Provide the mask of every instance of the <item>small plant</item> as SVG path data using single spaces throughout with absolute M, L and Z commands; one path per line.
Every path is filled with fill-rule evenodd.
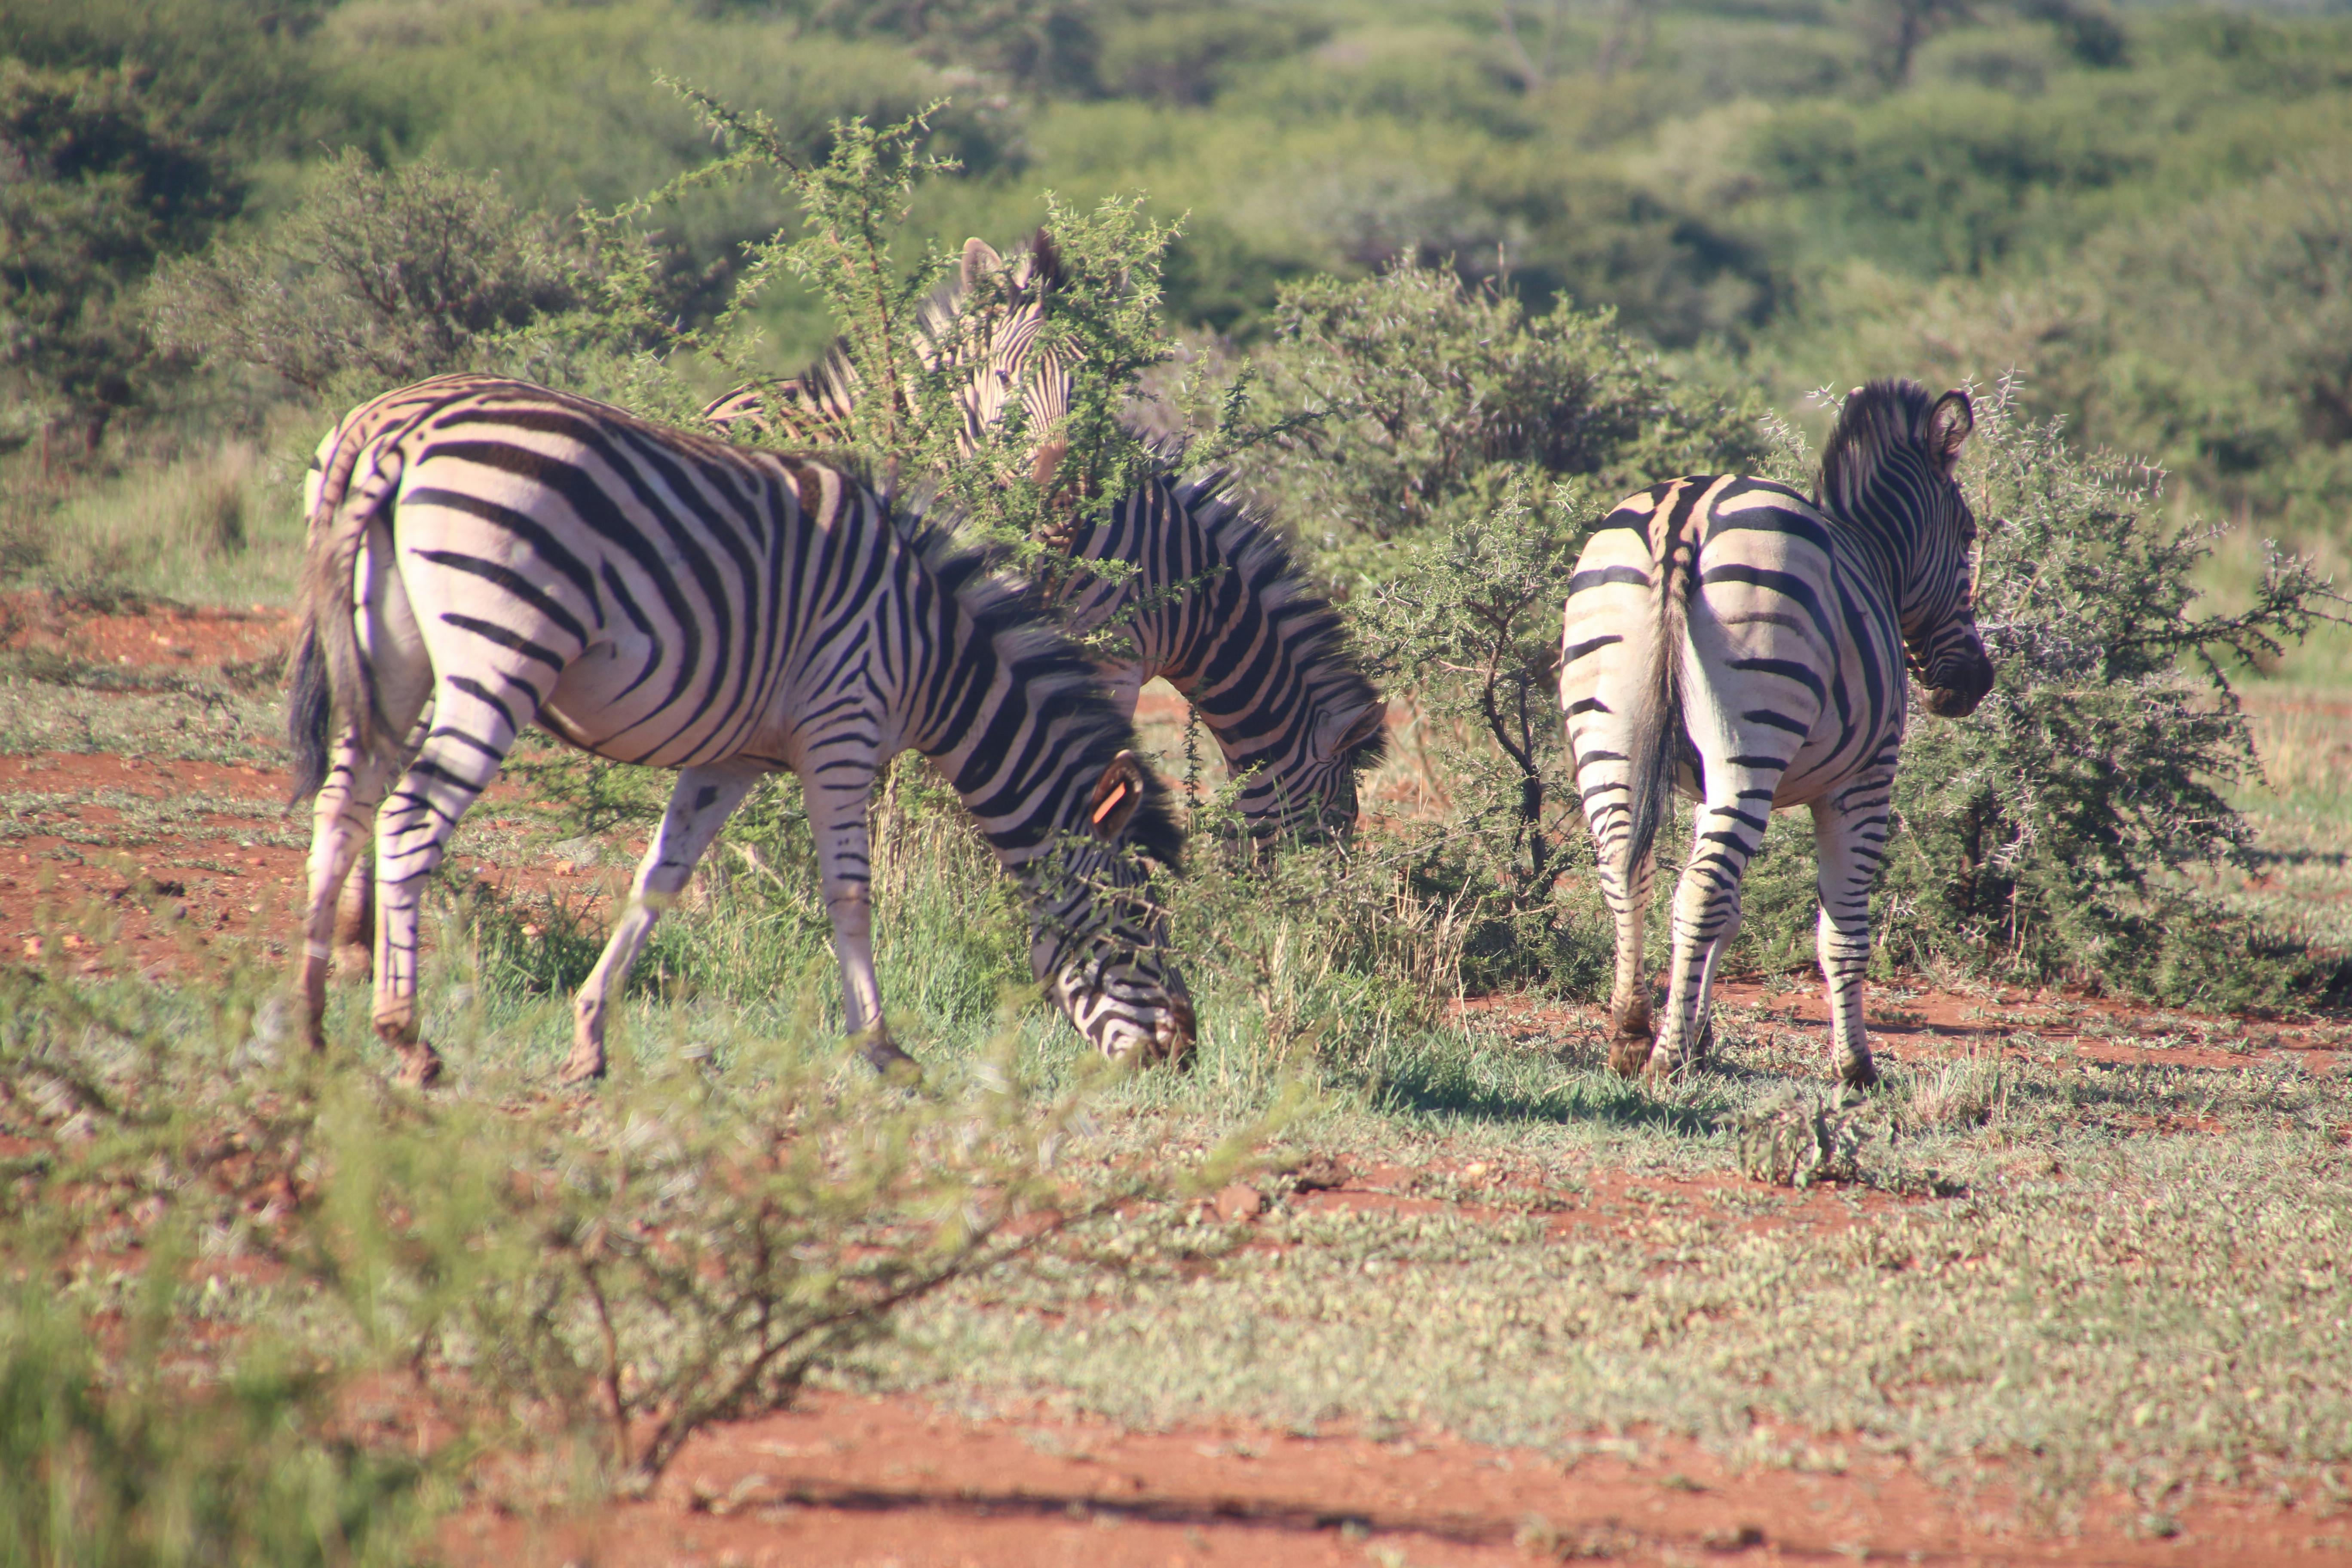
M 1739 1170 L 1753 1180 L 1805 1190 L 1818 1182 L 1858 1180 L 1860 1150 L 1866 1137 L 1841 1094 L 1826 1099 L 1800 1095 L 1776 1100 L 1740 1115 L 1736 1125 L 1736 1151 Z
M 1998 1054 L 1970 1055 L 1914 1076 L 1906 1102 L 1910 1120 L 1922 1127 L 1963 1129 L 1989 1124 L 2004 1117 L 2008 1110 L 2011 1082 Z

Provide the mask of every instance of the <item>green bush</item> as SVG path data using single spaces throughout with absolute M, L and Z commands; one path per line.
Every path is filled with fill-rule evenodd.
M 1588 312 L 1563 302 L 1538 315 L 1507 292 L 1465 288 L 1454 275 L 1407 263 L 1360 283 L 1318 279 L 1283 290 L 1275 341 L 1261 356 L 1274 408 L 1321 417 L 1243 458 L 1242 474 L 1321 547 L 1331 563 L 1382 576 L 1381 546 L 1493 512 L 1515 487 L 1579 477 L 1611 494 L 1663 475 L 1738 467 L 1761 447 L 1754 425 L 1761 405 L 1677 382 L 1609 312 Z
M 1950 721 L 1916 711 L 1897 780 L 1894 829 L 1873 917 L 1882 953 L 1895 963 L 1941 963 L 2030 981 L 2061 979 L 2171 1001 L 2217 1005 L 2281 1005 L 2326 984 L 2344 956 L 2305 952 L 2292 936 L 2231 915 L 2198 890 L 2188 872 L 2235 856 L 2251 841 L 2251 826 L 2228 798 L 2231 784 L 2257 771 L 2251 735 L 2224 672 L 2229 662 L 2277 652 L 2341 605 L 2308 561 L 2274 552 L 2247 609 L 2232 614 L 2202 608 L 2196 576 L 2220 532 L 2174 527 L 2162 505 L 2159 471 L 2070 449 L 2053 425 L 2032 422 L 2007 384 L 1980 402 L 1964 485 L 1982 526 L 1977 616 L 1998 673 L 1994 689 L 1972 717 Z M 1769 876 L 1749 908 L 1759 941 L 1801 952 L 1811 879 L 1790 879 L 1776 900 Z M 1790 833 L 1780 843 L 1801 855 L 1804 839 Z
M 95 452 L 112 421 L 147 395 L 152 350 L 137 307 L 137 287 L 159 258 L 200 244 L 240 200 L 239 182 L 221 152 L 191 132 L 140 74 L 127 68 L 37 69 L 0 58 L 0 363 L 30 392 L 40 419 L 60 418 L 76 428 L 84 453 Z
M 477 366 L 489 346 L 543 317 L 580 307 L 588 258 L 551 223 L 514 208 L 494 178 L 457 174 L 426 160 L 383 171 L 356 151 L 346 151 L 318 169 L 302 201 L 278 221 L 165 269 L 155 284 L 152 320 L 159 342 L 199 363 L 259 368 L 315 400 L 350 401 L 428 376 Z

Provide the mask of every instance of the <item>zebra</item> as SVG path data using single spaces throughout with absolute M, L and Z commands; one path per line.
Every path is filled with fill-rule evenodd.
M 1082 571 L 1063 599 L 1063 623 L 1078 638 L 1118 626 L 1119 650 L 1098 655 L 1098 669 L 1124 715 L 1132 720 L 1143 684 L 1161 677 L 1190 700 L 1241 787 L 1235 806 L 1256 844 L 1347 837 L 1358 817 L 1357 777 L 1384 749 L 1386 706 L 1350 656 L 1338 612 L 1307 581 L 1277 533 L 1230 495 L 1231 477 L 1219 471 L 1183 480 L 1167 460 L 1070 544 Z M 957 335 L 984 364 L 988 388 L 1018 387 L 1040 444 L 1032 468 L 1047 483 L 1064 454 L 1059 435 L 1070 404 L 1069 367 L 1037 351 L 1037 321 L 1063 275 L 1049 236 L 1039 230 L 1009 284 L 1014 306 L 959 334 L 947 325 L 982 278 L 1003 264 L 982 239 L 967 240 L 961 285 L 933 298 L 929 332 L 934 342 Z M 702 416 L 724 434 L 748 427 L 791 445 L 817 447 L 845 443 L 860 384 L 840 343 L 796 380 L 738 387 L 708 404 Z M 990 421 L 967 418 L 967 454 L 983 437 Z
M 1163 789 L 1135 756 L 1131 729 L 1101 695 L 1083 658 L 939 529 L 903 531 L 873 490 L 836 468 L 649 425 L 607 405 L 514 381 L 458 374 L 383 395 L 347 416 L 323 441 L 309 485 L 310 531 L 289 730 L 298 764 L 296 799 L 316 794 L 299 984 L 307 1043 L 319 1049 L 337 896 L 373 824 L 376 846 L 373 1023 L 412 1082 L 431 1082 L 441 1062 L 416 1030 L 417 928 L 421 890 L 457 825 L 529 722 L 602 757 L 678 770 L 677 782 L 606 949 L 575 999 L 575 1039 L 564 1082 L 602 1075 L 606 1014 L 632 963 L 730 814 L 767 773 L 789 767 L 802 778 L 841 971 L 846 1028 L 878 1068 L 907 1063 L 885 1026 L 870 946 L 868 804 L 880 768 L 910 746 L 934 759 L 1031 903 L 1033 969 L 1082 1034 L 1114 1060 L 1182 1059 L 1196 1034 L 1188 992 L 1165 950 L 1165 923 L 1133 850 L 1173 867 L 1178 841 Z
M 1970 557 L 1977 525 L 1953 474 L 1974 419 L 1965 390 L 1934 398 L 1912 381 L 1876 381 L 1850 394 L 1824 448 L 1815 499 L 1769 480 L 1735 476 L 1679 478 L 1625 499 L 1595 528 L 1567 585 L 1561 658 L 1562 714 L 1616 938 L 1611 1065 L 1622 1074 L 1670 1070 L 1694 1060 L 1704 1044 L 1712 981 L 1740 921 L 1740 880 L 1776 807 L 1810 806 L 1818 850 L 1818 952 L 1827 988 L 1835 1071 L 1845 1084 L 1865 1088 L 1877 1080 L 1863 1025 L 1861 982 L 1869 950 L 1868 898 L 1887 836 L 1891 788 L 1906 715 L 1906 664 L 1922 681 L 1930 712 L 1956 718 L 1972 712 L 1995 679 L 1973 617 Z M 1699 804 L 1693 853 L 1675 890 L 1665 1019 L 1654 1028 L 1641 965 L 1654 844 L 1670 786 Z
M 1082 572 L 1066 599 L 1065 621 L 1077 636 L 1117 627 L 1097 667 L 1120 712 L 1132 716 L 1146 681 L 1163 678 L 1191 702 L 1240 786 L 1234 805 L 1253 841 L 1263 848 L 1281 840 L 1344 840 L 1357 824 L 1359 774 L 1383 753 L 1386 706 L 1350 656 L 1338 611 L 1305 578 L 1281 538 L 1230 495 L 1230 477 L 1220 470 L 1186 479 L 1163 468 L 1108 510 L 1077 543 L 1081 566 L 1122 568 Z
M 971 370 L 957 394 L 959 452 L 968 458 L 984 444 L 1017 395 L 1036 444 L 1031 461 L 1034 479 L 1050 486 L 1067 450 L 1062 429 L 1070 406 L 1072 365 L 1067 355 L 1048 351 L 1041 341 L 1048 298 L 1065 284 L 1066 276 L 1058 248 L 1042 227 L 1014 262 L 1008 264 L 993 247 L 976 237 L 964 242 L 957 275 L 923 303 L 915 324 L 919 355 L 934 366 L 944 361 Z M 843 341 L 838 340 L 797 378 L 739 385 L 706 405 L 701 416 L 725 434 L 753 430 L 785 447 L 814 447 L 845 444 L 865 381 Z M 977 293 L 986 295 L 981 310 L 972 312 L 964 303 Z M 909 394 L 902 386 L 891 394 L 905 407 Z

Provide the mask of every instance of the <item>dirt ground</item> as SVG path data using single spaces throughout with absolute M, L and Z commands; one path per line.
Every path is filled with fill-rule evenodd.
M 650 1498 L 552 1521 L 475 1509 L 446 1522 L 442 1546 L 464 1564 L 895 1564 L 901 1568 L 1024 1568 L 1032 1564 L 1465 1564 L 1604 1558 L 1633 1563 L 1897 1561 L 1944 1563 L 2352 1563 L 2352 1517 L 2310 1518 L 2265 1497 L 2200 1491 L 2168 1539 L 2144 1536 L 2128 1499 L 2109 1499 L 2074 1519 L 2042 1519 L 2006 1491 L 1998 1470 L 1929 1479 L 1899 1459 L 1845 1450 L 1834 1434 L 1767 1433 L 1804 1462 L 1737 1472 L 1694 1443 L 1642 1434 L 1596 1434 L 1550 1453 L 1483 1447 L 1438 1432 L 1381 1440 L 1337 1429 L 1309 1435 L 1221 1426 L 1138 1432 L 1037 1409 L 957 1409 L 910 1399 L 816 1394 L 788 1412 L 717 1428 L 694 1440 Z M 286 799 L 286 768 L 49 751 L 0 757 L 0 800 L 24 830 L 0 851 L 0 963 L 46 956 L 46 942 L 89 950 L 78 965 L 192 978 L 233 956 L 276 962 L 299 900 L 304 820 L 200 812 L 173 838 L 128 851 L 89 848 L 121 810 L 89 804 L 54 812 L 37 800 L 79 792 L 135 804 L 193 796 L 263 805 Z M 2098 1059 L 2222 1069 L 2293 1058 L 2313 1071 L 2343 1070 L 2349 1042 L 2343 1026 L 2169 1014 L 2062 994 L 1985 992 L 1873 1001 L 1875 1043 L 1895 1060 L 2025 1049 L 2021 1038 Z M 96 613 L 21 595 L 0 603 L 0 642 L 11 650 L 93 664 L 213 675 L 284 655 L 292 629 L 286 615 L 159 607 Z M 1823 1006 L 1814 987 L 1749 980 L 1727 984 L 1722 997 L 1754 1026 L 1820 1031 Z M 1598 1032 L 1598 1011 L 1486 997 L 1465 1007 L 1503 1036 Z M 1318 1205 L 1439 1206 L 1445 1199 L 1399 1195 L 1409 1172 L 1339 1172 L 1299 1201 Z M 1596 1172 L 1580 1201 L 1552 1217 L 1559 1232 L 1618 1223 L 1610 1183 Z M 1823 1195 L 1774 1216 L 1774 1224 L 1851 1224 L 1852 1207 Z M 593 900 L 610 870 L 573 876 L 565 890 Z M 110 912 L 105 937 L 81 936 L 92 907 Z M 1246 1218 L 1255 1194 L 1243 1190 L 1219 1205 Z M 1452 1173 L 1471 1192 L 1489 1173 L 1468 1167 Z M 535 887 L 566 874 L 534 868 Z
M 2170 1539 L 2136 1536 L 2127 1505 L 2096 1510 L 2064 1532 L 2021 1530 L 1996 1476 L 1969 1493 L 1933 1485 L 1899 1461 L 1866 1457 L 1823 1458 L 1822 1468 L 1736 1473 L 1691 1443 L 1598 1434 L 1576 1458 L 1476 1446 L 1438 1434 L 1379 1442 L 1346 1434 L 1299 1435 L 1222 1426 L 1142 1433 L 1026 1410 L 970 1415 L 912 1401 L 819 1394 L 793 1411 L 719 1429 L 690 1444 L 652 1498 L 572 1521 L 520 1521 L 476 1511 L 448 1522 L 442 1544 L 457 1564 L 888 1565 L 908 1568 L 1409 1563 L 1432 1567 L 1603 1558 L 1633 1563 L 1792 1563 L 1881 1559 L 1922 1564 L 2318 1563 L 2352 1561 L 2352 1520 L 2308 1521 L 2257 1499 L 2214 1500 L 2189 1511 Z

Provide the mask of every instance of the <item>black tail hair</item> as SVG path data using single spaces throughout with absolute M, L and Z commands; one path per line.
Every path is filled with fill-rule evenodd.
M 1688 587 L 1696 562 L 1685 557 L 1685 538 L 1679 529 L 1666 538 L 1662 557 L 1654 563 L 1656 587 L 1649 627 L 1653 637 L 1646 693 L 1637 711 L 1629 745 L 1629 826 L 1618 870 L 1621 888 L 1631 889 L 1635 871 L 1651 853 L 1673 790 L 1677 742 L 1684 730 L 1679 675 Z
M 289 744 L 295 760 L 295 774 L 288 805 L 294 805 L 316 793 L 325 782 L 329 763 L 328 744 L 333 706 L 325 659 L 320 649 L 314 623 L 306 616 L 293 666 L 287 718 Z

